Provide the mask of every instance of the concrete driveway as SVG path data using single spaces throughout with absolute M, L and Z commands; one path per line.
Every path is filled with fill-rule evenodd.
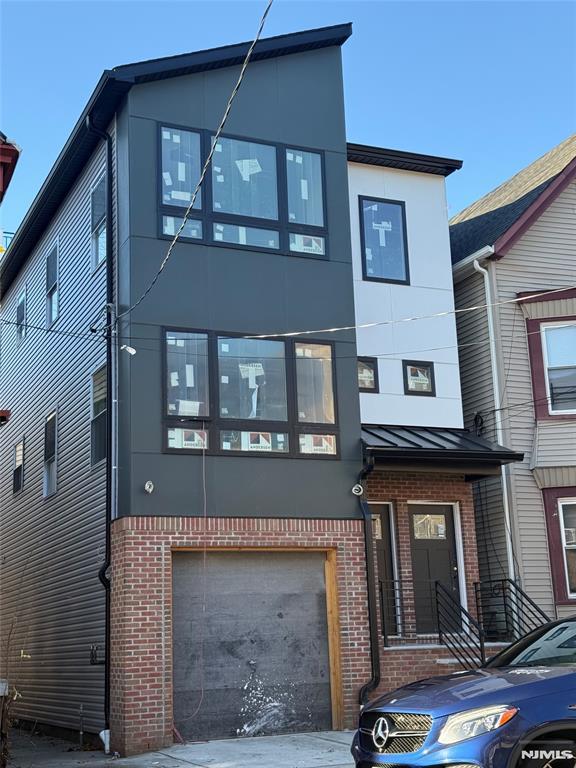
M 353 763 L 349 751 L 353 732 L 322 732 L 193 743 L 184 745 L 175 745 L 160 751 L 130 758 L 115 758 L 99 752 L 78 751 L 71 743 L 47 737 L 33 736 L 27 733 L 15 731 L 12 735 L 12 743 L 10 768 L 107 768 L 111 766 L 118 768 L 353 768 Z

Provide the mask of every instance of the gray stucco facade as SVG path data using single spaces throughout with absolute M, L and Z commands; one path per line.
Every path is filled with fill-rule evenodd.
M 230 333 L 263 334 L 354 325 L 354 314 L 348 209 L 346 151 L 340 50 L 333 47 L 253 64 L 238 95 L 224 134 L 324 152 L 328 259 L 252 251 L 214 245 L 178 243 L 169 264 L 151 293 L 120 327 L 138 354 L 120 356 L 119 416 L 122 436 L 119 460 L 119 515 L 202 515 L 202 457 L 162 453 L 163 326 Z M 207 494 L 210 499 L 210 514 L 221 516 L 355 517 L 358 510 L 350 491 L 361 465 L 354 331 L 315 335 L 309 339 L 334 341 L 340 459 L 233 456 L 205 456 Z M 160 125 L 215 130 L 240 68 L 230 68 L 134 86 L 118 119 L 119 168 L 127 168 L 127 215 L 119 215 L 119 312 L 134 302 L 150 282 L 170 243 L 158 238 L 159 194 L 157 158 Z M 143 491 L 146 480 L 153 480 L 156 491 L 150 496 Z

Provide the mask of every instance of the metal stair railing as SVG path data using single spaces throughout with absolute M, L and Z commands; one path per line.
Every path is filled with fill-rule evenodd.
M 505 578 L 497 580 L 478 582 L 474 585 L 476 598 L 477 615 L 483 627 L 488 640 L 504 642 L 512 642 L 533 630 L 552 620 L 519 585 L 513 579 Z
M 439 642 L 446 646 L 463 668 L 468 670 L 475 669 L 483 665 L 486 661 L 485 648 L 485 634 L 481 625 L 460 603 L 449 590 L 438 580 L 435 584 L 437 622 Z

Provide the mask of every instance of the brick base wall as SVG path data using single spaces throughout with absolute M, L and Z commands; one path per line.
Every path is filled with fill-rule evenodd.
M 344 727 L 354 727 L 358 717 L 358 690 L 371 676 L 367 611 L 363 523 L 359 520 L 308 520 L 162 517 L 158 518 L 133 517 L 118 519 L 112 527 L 111 747 L 125 756 L 158 748 L 173 742 L 172 677 L 172 642 L 171 601 L 172 585 L 171 552 L 177 548 L 228 547 L 298 548 L 317 547 L 335 550 L 340 632 L 341 693 Z

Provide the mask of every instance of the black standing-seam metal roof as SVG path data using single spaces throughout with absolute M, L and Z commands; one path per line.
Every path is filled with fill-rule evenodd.
M 123 99 L 133 85 L 158 80 L 240 65 L 244 60 L 252 41 L 233 45 L 119 66 L 104 72 L 62 150 L 14 236 L 0 264 L 0 300 L 6 292 L 40 238 L 100 140 L 96 134 L 88 130 L 87 119 L 91 118 L 93 125 L 101 130 L 105 130 Z M 256 45 L 251 57 L 252 62 L 343 44 L 352 33 L 352 25 L 347 23 L 261 39 Z
M 461 160 L 447 158 L 411 152 L 384 148 L 352 143 L 347 143 L 347 150 L 348 161 L 353 162 L 437 175 L 447 176 L 461 168 L 463 164 Z
M 376 459 L 410 462 L 443 460 L 462 461 L 472 465 L 476 464 L 487 465 L 499 465 L 523 460 L 523 454 L 493 443 L 462 428 L 445 428 L 410 426 L 362 425 L 362 440 L 365 451 Z

